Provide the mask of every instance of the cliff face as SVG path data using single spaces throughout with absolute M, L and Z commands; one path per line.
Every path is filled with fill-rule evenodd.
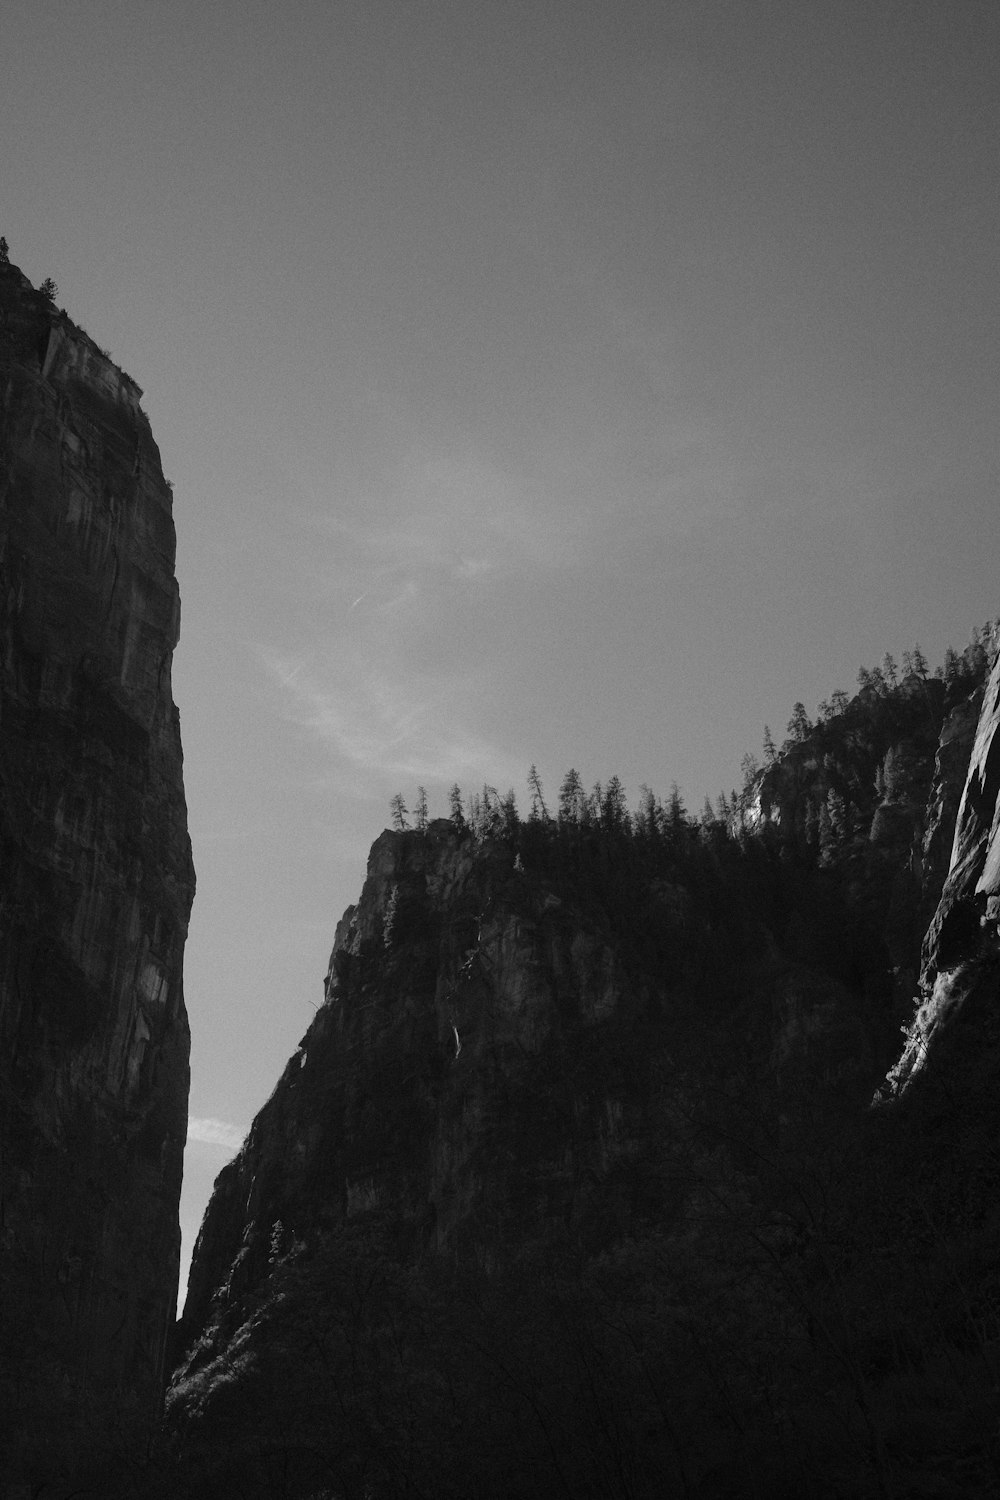
M 948 1088 L 980 1093 L 994 1086 L 1000 1064 L 1000 660 L 998 656 L 983 695 L 968 772 L 955 821 L 950 863 L 939 903 L 924 942 L 919 1008 L 907 1035 L 905 1050 L 888 1081 L 893 1092 L 905 1093 L 924 1077 Z
M 10 1482 L 39 1483 L 53 1474 L 79 1472 L 89 1455 L 101 1462 L 147 1427 L 161 1397 L 165 1343 L 174 1313 L 179 1248 L 178 1205 L 186 1124 L 189 1036 L 182 992 L 182 955 L 194 885 L 183 793 L 178 715 L 171 698 L 170 665 L 180 623 L 170 494 L 136 385 L 11 265 L 0 264 L 0 812 L 3 879 L 0 900 L 0 1138 L 2 1149 L 0 1340 L 0 1471 Z
M 991 878 L 993 676 L 976 736 L 983 668 L 978 660 L 946 682 L 916 679 L 860 697 L 759 773 L 728 824 L 653 806 L 631 822 L 612 807 L 557 820 L 481 817 L 475 833 L 446 821 L 376 840 L 361 897 L 339 924 L 320 1010 L 237 1156 L 221 1173 L 195 1249 L 169 1405 L 172 1493 L 211 1498 L 283 1494 L 466 1497 L 724 1495 L 879 1495 L 918 1492 L 933 1450 L 954 1447 L 958 1401 L 971 1432 L 950 1496 L 1000 1477 L 980 1434 L 993 1423 L 979 1346 L 1000 1334 L 993 1289 L 1000 1220 L 982 1218 L 996 1191 L 978 1167 L 956 1182 L 954 1150 L 925 1116 L 868 1110 L 873 1090 L 898 1055 L 900 1021 L 911 1018 L 926 911 L 938 903 L 957 819 L 950 889 Z M 913 1373 L 947 1358 L 956 1380 L 950 1395 Z M 981 1158 L 974 1126 L 959 1159 Z
M 390 1208 L 422 1247 L 490 1259 L 500 1246 L 568 1230 L 575 1234 L 629 1232 L 640 1204 L 656 1215 L 660 1126 L 713 1078 L 731 1089 L 734 1069 L 748 1069 L 759 1108 L 777 1130 L 794 1130 L 806 1097 L 810 1115 L 861 1103 L 893 1059 L 901 1020 L 911 1017 L 924 927 L 940 895 L 983 690 L 913 677 L 887 702 L 871 691 L 851 704 L 843 721 L 788 747 L 754 786 L 740 873 L 711 863 L 694 875 L 683 857 L 635 885 L 639 898 L 628 920 L 588 894 L 577 867 L 543 879 L 502 842 L 475 842 L 441 821 L 421 835 L 384 833 L 372 849 L 363 894 L 338 927 L 322 1008 L 237 1157 L 220 1175 L 194 1255 L 181 1341 L 198 1337 L 220 1306 L 236 1305 L 269 1275 L 276 1235 L 290 1244 L 322 1218 L 327 1224 Z M 638 957 L 623 927 L 636 922 L 650 951 Z M 724 993 L 724 1029 L 706 996 Z
M 427 1249 L 453 1249 L 490 1260 L 506 1240 L 544 1235 L 552 1224 L 580 1224 L 594 1207 L 599 1183 L 612 1198 L 614 1178 L 626 1199 L 627 1169 L 640 1151 L 640 1101 L 646 1080 L 624 1076 L 622 1035 L 648 1024 L 651 999 L 626 983 L 611 934 L 585 921 L 577 908 L 516 869 L 514 852 L 499 845 L 479 847 L 442 820 L 422 834 L 385 832 L 372 847 L 363 893 L 338 926 L 321 1010 L 252 1128 L 242 1152 L 221 1174 L 196 1247 L 183 1326 L 194 1333 L 205 1324 L 220 1287 L 233 1303 L 267 1274 L 275 1233 L 290 1243 L 319 1221 L 336 1222 L 388 1208 Z

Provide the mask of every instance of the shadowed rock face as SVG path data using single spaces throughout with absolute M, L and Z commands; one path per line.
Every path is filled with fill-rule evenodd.
M 920 1005 L 907 1037 L 904 1053 L 888 1080 L 894 1092 L 904 1092 L 920 1078 L 937 1079 L 949 1089 L 994 1086 L 1000 1059 L 1000 768 L 1000 656 L 986 686 L 956 823 L 948 875 L 924 944 Z
M 475 842 L 441 819 L 422 832 L 384 832 L 372 846 L 362 896 L 339 922 L 321 1008 L 237 1155 L 220 1173 L 195 1247 L 178 1354 L 220 1318 L 227 1328 L 267 1282 L 272 1262 L 295 1243 L 374 1213 L 391 1216 L 409 1247 L 491 1267 L 520 1246 L 570 1237 L 585 1247 L 615 1239 L 651 1215 L 669 1219 L 675 1208 L 664 1185 L 663 1141 L 683 1138 L 714 1067 L 724 1072 L 751 1048 L 761 1090 L 803 1098 L 864 1095 L 872 1058 L 857 1004 L 839 982 L 785 957 L 756 925 L 742 934 L 735 983 L 747 1013 L 720 1023 L 689 971 L 635 963 L 620 930 L 573 882 L 524 871 L 514 850 L 501 841 Z M 648 892 L 650 924 L 687 942 L 694 922 L 687 890 L 657 880 Z
M 170 495 L 136 385 L 12 266 L 0 265 L 0 963 L 0 1266 L 0 1477 L 25 1485 L 75 1473 L 129 1445 L 158 1410 L 166 1337 L 174 1315 L 179 1251 L 178 1208 L 187 1108 L 189 1034 L 182 993 L 182 955 L 194 885 L 183 793 L 178 715 L 171 698 L 170 666 L 180 624 Z
M 183 1326 L 185 1338 L 201 1330 L 220 1287 L 235 1301 L 267 1272 L 275 1233 L 299 1234 L 318 1219 L 341 1221 L 384 1207 L 407 1223 L 419 1243 L 489 1258 L 508 1234 L 544 1233 L 547 1224 L 585 1217 L 594 1188 L 637 1152 L 638 1123 L 629 1104 L 642 1089 L 614 1064 L 613 1030 L 638 1023 L 644 1002 L 624 982 L 610 938 L 584 924 L 580 912 L 518 873 L 513 852 L 499 845 L 475 846 L 443 819 L 421 834 L 384 832 L 372 847 L 363 893 L 338 926 L 322 1008 L 254 1124 L 241 1154 L 221 1172 L 195 1251 Z M 607 1059 L 584 1073 L 586 1055 L 595 1048 Z M 554 1059 L 563 1056 L 561 1083 L 553 1084 Z
M 382 833 L 372 848 L 362 895 L 338 925 L 323 1004 L 236 1157 L 219 1175 L 194 1254 L 168 1407 L 170 1493 L 201 1500 L 272 1495 L 279 1461 L 285 1494 L 510 1496 L 823 1495 L 917 1493 L 927 1452 L 954 1449 L 984 1494 L 997 1469 L 977 1437 L 961 1452 L 951 1412 L 934 1418 L 933 1448 L 913 1451 L 913 1390 L 944 1350 L 972 1347 L 968 1392 L 985 1390 L 976 1339 L 991 1341 L 997 1248 L 996 1119 L 981 1111 L 945 1130 L 935 1109 L 869 1110 L 873 1090 L 899 1053 L 899 1022 L 911 1016 L 923 931 L 940 896 L 953 834 L 956 912 L 969 881 L 982 898 L 967 929 L 943 934 L 982 958 L 992 880 L 996 674 L 982 697 L 986 655 L 973 671 L 862 696 L 757 776 L 755 832 L 667 817 L 643 828 L 536 820 Z M 481 1434 L 514 1392 L 513 1428 L 490 1449 Z M 734 1429 L 764 1444 L 718 1476 Z M 533 1413 L 543 1437 L 522 1474 L 516 1458 Z M 605 1481 L 594 1433 L 607 1433 L 620 1468 Z M 921 1425 L 941 1401 L 933 1373 L 920 1388 Z M 773 1442 L 764 1436 L 777 1390 L 784 1415 Z M 657 1434 L 662 1412 L 671 1413 L 670 1453 Z M 600 1342 L 611 1328 L 624 1335 L 618 1354 Z

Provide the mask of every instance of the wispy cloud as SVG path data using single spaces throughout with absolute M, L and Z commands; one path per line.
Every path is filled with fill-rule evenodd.
M 191 1117 L 188 1122 L 187 1140 L 221 1147 L 230 1152 L 237 1152 L 243 1143 L 245 1131 L 241 1126 L 211 1117 Z
M 403 676 L 384 667 L 363 669 L 355 660 L 346 665 L 328 656 L 296 657 L 265 649 L 260 654 L 268 672 L 283 692 L 286 717 L 317 734 L 344 761 L 369 773 L 422 782 L 511 779 L 505 751 L 464 727 L 456 700 L 462 699 L 462 686 L 443 678 Z

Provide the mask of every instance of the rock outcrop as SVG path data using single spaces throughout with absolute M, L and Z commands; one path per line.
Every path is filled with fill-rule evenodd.
M 161 1403 L 166 1339 L 174 1318 L 179 1250 L 178 1206 L 187 1110 L 189 1034 L 182 992 L 182 956 L 194 886 L 183 786 L 178 714 L 171 697 L 171 659 L 180 626 L 171 494 L 135 383 L 11 264 L 0 266 L 0 940 L 0 1473 L 13 1493 L 106 1467 L 147 1433 Z
M 930 1120 L 868 1106 L 899 1049 L 900 1019 L 911 1016 L 923 931 L 946 874 L 941 854 L 957 822 L 955 871 L 991 898 L 994 677 L 972 749 L 986 654 L 943 678 L 872 688 L 788 746 L 722 818 L 693 819 L 649 796 L 633 820 L 613 802 L 525 821 L 484 793 L 473 816 L 378 837 L 361 895 L 338 926 L 321 1008 L 235 1159 L 221 1172 L 195 1248 L 168 1411 L 171 1492 L 201 1500 L 270 1495 L 276 1472 L 293 1500 L 324 1494 L 528 1500 L 550 1493 L 651 1500 L 663 1494 L 867 1496 L 920 1492 L 930 1451 L 958 1472 L 936 1494 L 987 1493 L 999 1473 L 982 1345 L 1000 1336 L 994 1273 L 1000 1246 L 995 1183 L 981 1168 L 997 1132 L 966 1130 L 959 1158 L 977 1164 L 955 1184 L 953 1142 Z M 944 1360 L 956 1368 L 955 1400 L 934 1382 Z M 971 1436 L 954 1439 L 960 1400 Z M 922 1402 L 919 1433 L 909 1411 L 914 1389 Z
M 925 939 L 918 1011 L 908 1031 L 904 1053 L 890 1075 L 889 1088 L 894 1093 L 907 1093 L 921 1078 L 941 1084 L 950 1094 L 958 1090 L 972 1093 L 994 1085 L 1000 1065 L 1000 659 L 998 655 L 985 690 L 961 800 L 955 821 L 950 863 L 940 900 Z M 950 752 L 953 742 L 942 746 L 942 757 Z M 962 738 L 967 737 L 967 724 L 962 725 Z
M 371 850 L 363 893 L 338 925 L 322 1007 L 236 1157 L 221 1173 L 195 1249 L 182 1331 L 195 1337 L 220 1299 L 236 1303 L 267 1274 L 276 1233 L 289 1244 L 321 1224 L 387 1208 L 426 1248 L 495 1259 L 503 1242 L 543 1235 L 555 1224 L 582 1224 L 620 1193 L 627 1219 L 626 1180 L 641 1147 L 640 1101 L 648 1092 L 648 1080 L 624 1077 L 622 1041 L 648 1022 L 649 996 L 637 992 L 623 974 L 612 935 L 546 886 L 517 871 L 514 852 L 502 845 L 478 845 L 442 819 L 421 834 L 384 832 Z

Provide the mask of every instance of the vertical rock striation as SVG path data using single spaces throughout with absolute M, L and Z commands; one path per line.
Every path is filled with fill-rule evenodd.
M 194 886 L 184 798 L 178 716 L 171 697 L 170 662 L 180 626 L 170 494 L 136 385 L 17 270 L 3 263 L 0 272 L 0 1111 L 0 1476 L 10 1485 L 37 1485 L 125 1452 L 159 1408 L 167 1334 L 174 1316 L 179 1252 L 178 1206 L 187 1110 L 189 1035 L 182 991 L 182 955 Z
M 983 696 L 967 775 L 955 823 L 950 865 L 939 903 L 924 942 L 920 1004 L 907 1035 L 905 1051 L 888 1079 L 892 1092 L 904 1093 L 922 1077 L 939 1082 L 950 1095 L 957 1090 L 967 1095 L 995 1093 L 1000 1057 L 1000 659 L 998 655 Z

